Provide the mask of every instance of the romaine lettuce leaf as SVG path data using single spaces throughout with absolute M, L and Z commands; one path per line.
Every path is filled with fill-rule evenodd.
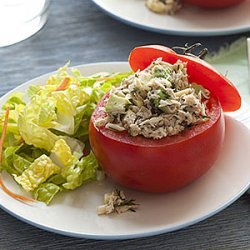
M 107 93 L 112 87 L 113 86 L 118 86 L 124 78 L 125 78 L 132 74 L 132 72 L 125 72 L 121 73 L 115 74 L 106 78 L 107 79 L 103 81 L 100 85 L 100 89 L 105 93 Z
M 87 96 L 86 95 L 83 91 L 79 91 L 79 86 L 73 84 L 69 86 L 69 88 L 64 91 L 69 98 L 73 107 L 74 107 L 74 111 L 78 106 L 84 105 L 83 104 L 86 100 Z
M 30 85 L 27 91 L 28 96 L 31 100 L 34 97 L 40 96 L 45 97 L 50 97 L 52 92 L 54 92 L 57 86 L 52 84 L 51 85 L 47 84 L 45 85 Z
M 58 186 L 60 186 L 61 189 L 63 189 L 62 186 L 62 184 L 66 182 L 66 180 L 62 177 L 60 173 L 59 174 L 55 174 L 51 176 L 47 179 L 46 183 L 52 183 Z
M 20 176 L 14 175 L 14 178 L 18 184 L 19 184 L 27 191 L 32 191 L 36 188 L 42 183 L 43 183 L 52 175 L 60 172 L 60 168 L 52 162 L 52 161 L 48 156 L 44 155 L 42 155 L 33 162 Z
M 21 146 L 10 146 L 5 149 L 2 156 L 2 169 L 6 170 L 9 174 L 13 175 L 14 174 L 18 176 L 22 174 L 32 163 L 35 159 L 39 157 L 46 152 L 42 150 L 29 145 L 23 144 L 19 145 Z
M 9 146 L 16 146 L 20 144 L 21 142 L 21 137 L 19 131 L 19 129 L 17 124 L 19 113 L 20 111 L 24 109 L 25 105 L 25 104 L 23 100 L 23 94 L 21 93 L 14 93 L 8 98 L 7 102 L 3 105 L 2 110 L 0 116 L 0 135 L 2 132 L 3 127 L 4 123 L 6 110 L 7 105 L 10 108 L 8 120 L 8 124 L 4 142 L 4 148 L 5 148 Z
M 16 150 L 20 147 L 16 146 L 10 146 L 5 149 L 3 153 L 2 158 L 1 170 L 5 170 L 10 174 L 12 175 L 13 174 L 19 175 L 23 173 L 23 172 L 31 163 L 25 159 L 17 155 L 16 154 Z
M 30 167 L 31 163 L 32 162 L 30 162 L 24 158 L 16 154 L 13 154 L 13 165 L 12 165 L 16 171 L 17 171 L 19 175 L 23 173 L 24 171 Z
M 55 107 L 51 98 L 46 98 L 38 96 L 34 96 L 29 103 L 19 114 L 18 120 L 18 124 L 19 132 L 25 142 L 30 145 L 34 145 L 35 147 L 47 149 L 45 150 L 50 151 L 54 145 L 55 141 L 59 138 L 55 134 L 51 132 L 48 128 L 53 128 L 56 124 L 56 114 Z
M 73 155 L 78 159 L 79 159 L 83 156 L 83 152 L 85 147 L 85 144 L 81 141 L 75 138 L 67 136 L 63 136 L 62 139 L 64 139 L 67 144 L 70 148 Z
M 74 133 L 74 117 L 76 113 L 76 111 L 70 99 L 65 91 L 57 91 L 52 93 L 52 97 L 55 99 L 57 112 L 57 121 L 58 125 L 53 128 L 64 133 L 71 135 Z
M 59 137 L 47 129 L 39 126 L 33 123 L 28 121 L 25 117 L 25 115 L 20 115 L 20 118 L 18 122 L 19 126 L 20 133 L 25 142 L 30 145 L 34 145 L 36 147 L 45 149 L 50 152 L 58 138 Z
M 84 141 L 88 138 L 88 133 L 89 123 L 91 115 L 94 110 L 96 106 L 96 104 L 89 102 L 90 103 L 81 106 L 77 108 L 77 113 L 75 117 L 75 128 L 74 137 L 75 137 Z
M 29 161 L 32 162 L 36 159 L 40 157 L 40 156 L 44 154 L 49 155 L 49 154 L 50 153 L 45 150 L 38 148 L 35 147 L 31 145 L 23 144 L 22 145 L 18 147 L 15 153 L 20 156 Z
M 47 204 L 49 204 L 54 197 L 61 189 L 60 187 L 53 183 L 42 183 L 33 191 L 33 195 L 36 200 L 41 201 Z
M 110 90 L 112 86 L 116 86 L 127 76 L 131 74 L 130 72 L 117 74 L 101 73 L 88 77 L 82 76 L 77 69 L 68 68 L 69 62 L 58 70 L 56 74 L 50 77 L 45 85 L 31 85 L 27 91 L 29 99 L 28 103 L 24 101 L 24 94 L 18 93 L 12 94 L 3 107 L 3 111 L 0 115 L 0 134 L 2 130 L 5 114 L 6 106 L 10 107 L 10 111 L 6 136 L 5 138 L 3 152 L 3 160 L 0 168 L 0 172 L 4 169 L 8 171 L 21 186 L 27 191 L 31 191 L 36 199 L 44 202 L 48 204 L 59 191 L 74 189 L 89 181 L 99 179 L 100 172 L 96 158 L 92 152 L 87 156 L 83 157 L 84 143 L 88 143 L 88 130 L 90 118 L 97 104 L 106 92 Z M 64 88 L 58 88 L 66 78 L 70 78 L 69 84 Z
M 71 166 L 75 165 L 78 161 L 77 157 L 72 154 L 71 151 L 70 147 L 68 145 L 65 141 L 64 139 L 59 139 L 55 144 L 51 151 L 51 153 L 50 157 L 54 163 L 61 167 L 62 168 Z
M 7 131 L 4 142 L 4 148 L 6 148 L 10 146 L 19 146 L 23 141 L 20 135 L 18 134 L 12 133 L 14 132 L 9 132 L 7 127 Z
M 26 117 L 29 121 L 31 121 L 39 126 L 46 128 L 52 128 L 56 126 L 57 124 L 56 120 L 57 120 L 56 108 L 55 101 L 52 97 L 43 96 L 35 95 L 37 96 L 33 96 L 29 104 L 30 105 L 27 105 L 25 109 Z
M 10 107 L 10 110 L 15 110 L 17 106 L 21 105 L 24 106 L 26 105 L 23 99 L 24 98 L 24 94 L 19 92 L 16 92 L 12 94 L 8 97 L 8 99 L 4 105 L 3 105 L 2 109 L 4 110 L 7 108 L 5 107 Z
M 62 169 L 62 175 L 66 180 L 66 184 L 65 182 L 62 186 L 66 189 L 74 189 L 82 185 L 87 182 L 91 181 L 92 180 L 96 180 L 97 178 L 98 167 L 98 163 L 93 153 L 91 152 L 88 156 L 84 157 L 75 165 Z
M 40 107 L 38 121 L 38 125 L 47 128 L 53 128 L 56 126 L 58 126 L 57 119 L 56 108 L 55 104 L 51 98 L 47 98 L 47 100 L 46 101 L 42 99 L 40 100 L 47 103 L 46 104 L 40 104 Z

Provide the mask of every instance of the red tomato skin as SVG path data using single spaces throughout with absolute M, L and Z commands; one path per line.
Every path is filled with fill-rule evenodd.
M 219 100 L 222 107 L 223 111 L 227 112 L 231 112 L 237 110 L 241 107 L 241 99 L 240 95 L 238 91 L 232 83 L 224 76 L 214 69 L 211 65 L 200 59 L 196 57 L 181 55 L 177 54 L 171 49 L 164 46 L 158 45 L 147 45 L 134 48 L 131 52 L 129 58 L 129 63 L 133 71 L 142 70 L 149 66 L 152 62 L 158 58 L 162 58 L 162 60 L 173 64 L 180 60 L 187 63 L 187 70 L 189 82 L 193 82 L 201 85 L 207 89 L 215 95 Z
M 194 5 L 199 7 L 211 9 L 219 9 L 234 6 L 239 4 L 245 1 L 246 0 L 183 0 L 183 3 L 186 4 Z
M 209 114 L 212 119 L 204 123 L 194 126 L 192 129 L 188 129 L 178 135 L 164 138 L 159 140 L 148 139 L 141 136 L 133 137 L 126 132 L 115 132 L 108 129 L 95 127 L 94 122 L 97 117 L 104 115 L 103 111 L 95 110 L 92 116 L 89 129 L 90 135 L 90 143 L 94 153 L 101 166 L 107 174 L 116 182 L 126 187 L 147 192 L 158 193 L 174 191 L 192 182 L 204 174 L 214 163 L 217 158 L 223 143 L 225 130 L 224 117 L 217 99 L 212 99 L 211 104 L 211 108 Z M 99 107 L 103 106 L 103 99 L 98 106 Z

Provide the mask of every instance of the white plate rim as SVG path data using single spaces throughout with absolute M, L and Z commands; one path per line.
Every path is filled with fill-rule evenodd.
M 229 201 L 219 208 L 212 211 L 208 214 L 197 219 L 181 225 L 174 227 L 170 229 L 155 230 L 155 231 L 141 233 L 135 234 L 117 235 L 109 236 L 105 235 L 95 234 L 74 233 L 62 230 L 60 230 L 50 227 L 39 224 L 32 221 L 24 218 L 6 208 L 1 204 L 0 203 L 0 208 L 15 218 L 30 225 L 43 230 L 49 232 L 70 237 L 79 238 L 89 239 L 94 240 L 125 240 L 139 238 L 143 238 L 160 235 L 166 233 L 168 233 L 180 230 L 196 224 L 205 220 L 217 214 L 228 207 L 232 204 L 238 199 L 250 188 L 250 184 L 244 187 L 240 192 L 229 200 Z
M 231 28 L 223 29 L 215 29 L 207 31 L 196 31 L 174 30 L 166 29 L 156 28 L 141 24 L 135 21 L 131 21 L 121 17 L 110 11 L 106 8 L 97 2 L 97 0 L 92 0 L 100 10 L 116 20 L 123 23 L 136 28 L 141 29 L 152 32 L 171 35 L 198 36 L 219 36 L 237 34 L 246 32 L 250 31 L 250 25 L 249 27 L 230 29 Z
M 22 217 L 12 211 L 4 206 L 4 204 L 0 204 L 0 208 L 12 216 L 16 218 L 21 221 L 38 228 L 46 231 L 72 237 L 89 239 L 102 240 L 121 240 L 148 237 L 171 232 L 179 230 L 195 224 L 204 220 L 218 213 L 223 210 L 229 206 L 244 194 L 250 187 L 250 182 L 247 184 L 226 202 L 221 206 L 200 217 L 186 223 L 169 228 L 133 234 L 128 233 L 128 234 L 107 235 L 103 234 L 104 235 L 98 234 L 91 234 L 79 233 L 61 230 L 51 227 L 36 223 L 31 220 Z M 47 73 L 32 79 L 20 85 L 7 93 L 0 98 L 0 104 L 5 99 L 12 93 L 16 91 L 20 88 L 27 86 L 32 82 L 37 80 L 41 78 L 46 78 L 52 74 L 53 74 L 57 71 L 52 71 L 54 72 Z M 120 61 L 116 62 L 105 62 L 85 64 L 74 66 L 71 67 L 76 68 L 93 67 L 97 66 L 97 67 L 105 65 L 110 65 L 115 67 L 117 65 L 124 66 L 128 66 L 127 62 Z

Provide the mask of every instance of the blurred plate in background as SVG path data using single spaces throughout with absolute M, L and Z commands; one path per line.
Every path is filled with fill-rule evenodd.
M 183 35 L 211 36 L 212 35 L 226 35 L 250 31 L 250 0 L 247 0 L 243 3 L 235 7 L 219 10 L 208 10 L 185 6 L 180 12 L 173 16 L 170 16 L 166 14 L 157 14 L 149 11 L 145 5 L 145 0 L 93 0 L 105 13 L 120 21 L 135 27 L 151 31 L 168 34 Z

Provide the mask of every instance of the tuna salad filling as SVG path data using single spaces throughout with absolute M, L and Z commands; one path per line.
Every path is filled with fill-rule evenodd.
M 181 9 L 181 7 L 180 0 L 146 0 L 146 5 L 151 11 L 162 14 L 165 13 L 169 14 L 170 15 L 174 15 L 177 11 Z
M 105 127 L 112 130 L 119 131 L 127 131 L 132 136 L 136 136 L 141 135 L 147 138 L 158 139 L 175 135 L 187 128 L 206 121 L 209 119 L 207 112 L 207 103 L 210 97 L 210 92 L 201 86 L 194 83 L 189 83 L 187 72 L 186 63 L 178 61 L 173 65 L 163 61 L 159 58 L 143 71 L 139 71 L 123 80 L 120 86 L 112 89 L 109 96 L 105 101 L 104 110 L 106 115 L 95 122 L 96 127 Z

